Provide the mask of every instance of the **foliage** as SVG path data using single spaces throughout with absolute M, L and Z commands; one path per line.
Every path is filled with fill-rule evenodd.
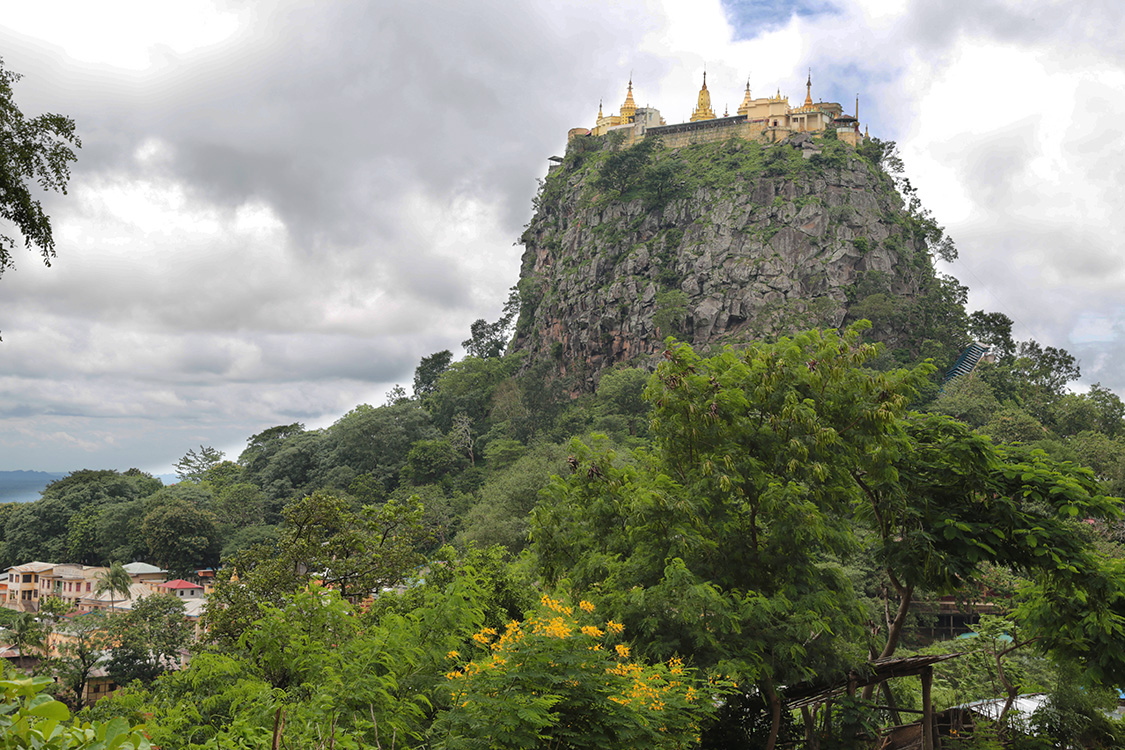
M 567 748 L 640 747 L 685 748 L 697 744 L 701 724 L 714 710 L 715 701 L 728 689 L 728 683 L 706 683 L 674 656 L 665 664 L 647 665 L 631 657 L 630 647 L 621 640 L 623 625 L 593 617 L 594 605 L 584 600 L 575 608 L 544 594 L 538 611 L 523 621 L 511 620 L 500 634 L 490 626 L 473 635 L 476 658 L 449 651 L 451 707 L 434 729 L 441 748 L 535 748 L 545 746 Z
M 34 678 L 0 680 L 0 687 L 3 691 L 3 701 L 0 705 L 0 748 L 15 750 L 145 750 L 152 747 L 142 732 L 143 726 L 130 727 L 128 723 L 120 719 L 90 724 L 65 724 L 71 714 L 65 705 L 43 692 L 53 681 L 47 677 Z
M 1016 345 L 1011 336 L 1013 322 L 1006 314 L 996 312 L 988 313 L 981 311 L 974 311 L 968 318 L 970 335 L 977 341 L 988 347 L 999 362 L 1007 364 L 1015 357 Z
M 34 196 L 33 182 L 39 190 L 51 190 L 65 193 L 70 174 L 68 165 L 77 158 L 73 149 L 82 147 L 72 118 L 50 113 L 27 119 L 13 100 L 13 86 L 23 76 L 3 68 L 0 60 L 0 189 L 0 217 L 13 225 L 23 236 L 25 246 L 38 248 L 47 266 L 55 256 L 55 245 L 50 221 L 41 204 Z M 0 273 L 14 266 L 13 252 L 16 246 L 16 238 L 0 234 Z
M 438 438 L 439 434 L 433 425 L 430 415 L 415 402 L 409 401 L 393 405 L 377 407 L 366 405 L 358 406 L 340 419 L 331 427 L 329 438 L 332 464 L 348 466 L 356 475 L 369 474 L 388 492 L 398 485 L 399 473 L 405 464 L 412 445 L 420 440 Z
M 246 629 L 261 617 L 266 607 L 281 606 L 314 578 L 337 589 L 342 596 L 361 599 L 378 590 L 401 583 L 421 561 L 420 548 L 424 539 L 421 505 L 415 501 L 389 501 L 381 506 L 364 506 L 356 511 L 349 500 L 326 492 L 317 492 L 287 507 L 277 545 L 255 545 L 232 556 L 217 578 L 214 592 L 208 597 L 204 618 L 211 639 L 229 648 L 239 641 Z
M 684 336 L 686 332 L 686 323 L 688 318 L 687 303 L 687 296 L 684 292 L 677 290 L 666 290 L 658 293 L 655 298 L 654 307 L 653 324 L 660 336 Z
M 628 148 L 615 150 L 606 157 L 593 184 L 600 189 L 607 190 L 621 196 L 643 183 L 645 171 L 655 151 L 662 147 L 658 139 L 645 139 Z M 670 179 L 674 179 L 674 175 L 668 175 Z
M 105 657 L 105 649 L 110 645 L 106 637 L 104 615 L 99 610 L 80 614 L 70 619 L 65 626 L 65 638 L 60 647 L 61 653 L 56 666 L 56 673 L 61 683 L 70 693 L 75 706 L 81 708 L 83 704 L 86 687 L 90 676 L 95 668 Z
M 106 621 L 107 640 L 113 644 L 111 656 L 107 665 L 107 672 L 118 685 L 126 685 L 135 680 L 148 684 L 158 676 L 179 663 L 180 651 L 187 646 L 191 638 L 191 629 L 185 618 L 183 600 L 166 594 L 153 594 L 136 600 L 129 611 L 111 614 Z
M 612 451 L 593 451 L 574 443 L 571 479 L 554 481 L 533 517 L 533 538 L 548 581 L 566 577 L 582 592 L 596 587 L 605 593 L 610 612 L 638 630 L 651 654 L 691 653 L 702 664 L 721 664 L 757 683 L 763 695 L 776 702 L 776 684 L 832 674 L 856 655 L 846 644 L 856 638 L 861 615 L 845 576 L 833 559 L 854 544 L 848 510 L 860 495 L 854 473 L 886 474 L 899 418 L 914 387 L 929 374 L 928 368 L 884 374 L 867 374 L 859 367 L 878 352 L 875 346 L 861 343 L 858 327 L 844 334 L 814 332 L 702 360 L 684 345 L 672 345 L 649 389 L 657 454 L 634 453 L 634 465 L 620 461 Z
M 422 358 L 414 374 L 413 387 L 414 397 L 419 399 L 433 392 L 436 387 L 437 381 L 440 376 L 452 364 L 453 354 L 448 350 L 444 350 Z
M 182 481 L 187 481 L 197 483 L 203 480 L 208 471 L 220 464 L 225 454 L 213 447 L 201 445 L 198 453 L 192 448 L 181 458 L 174 465 L 176 475 Z
M 152 560 L 175 576 L 180 577 L 191 574 L 196 569 L 213 566 L 217 563 L 220 546 L 215 514 L 181 499 L 174 499 L 154 507 L 144 517 L 141 527 Z
M 483 319 L 478 319 L 470 327 L 471 337 L 461 343 L 468 355 L 484 359 L 498 357 L 503 354 L 512 332 L 512 328 L 520 310 L 520 300 L 518 288 L 512 287 L 507 301 L 504 306 L 501 316 L 497 321 L 490 323 Z
M 18 650 L 21 657 L 28 657 L 32 648 L 45 649 L 47 632 L 46 628 L 32 612 L 10 612 L 5 609 L 3 629 L 9 643 Z
M 111 610 L 115 608 L 116 602 L 130 597 L 130 589 L 132 582 L 131 576 L 124 568 L 121 562 L 115 561 L 104 571 L 100 573 L 94 590 L 96 596 L 100 596 L 105 593 L 110 593 Z M 116 594 L 121 594 L 121 599 L 114 598 Z

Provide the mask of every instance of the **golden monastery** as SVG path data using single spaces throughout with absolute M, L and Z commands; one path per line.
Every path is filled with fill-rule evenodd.
M 631 145 L 650 135 L 661 138 L 665 145 L 674 148 L 694 143 L 724 140 L 735 137 L 772 143 L 781 141 L 795 133 L 806 132 L 814 133 L 834 128 L 838 139 L 855 146 L 868 136 L 859 129 L 857 96 L 855 116 L 844 114 L 842 105 L 832 102 L 814 102 L 811 95 L 811 74 L 810 70 L 804 104 L 796 107 L 790 106 L 788 98 L 778 92 L 775 96 L 753 98 L 748 81 L 743 99 L 734 116 L 716 116 L 706 81 L 706 72 L 693 110 L 687 122 L 668 125 L 655 107 L 636 107 L 631 77 L 625 100 L 617 114 L 604 114 L 600 104 L 594 129 L 576 128 L 568 132 L 571 138 L 620 132 L 625 136 L 624 145 Z

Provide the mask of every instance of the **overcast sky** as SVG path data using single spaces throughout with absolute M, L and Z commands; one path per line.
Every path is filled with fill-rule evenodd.
M 798 104 L 811 66 L 814 97 L 855 106 L 874 136 L 897 141 L 914 185 L 960 248 L 961 259 L 948 269 L 972 289 L 969 308 L 1004 312 L 1016 321 L 1016 336 L 1066 348 L 1080 358 L 1086 384 L 1097 380 L 1125 395 L 1125 268 L 1119 207 L 1125 204 L 1125 47 L 1120 40 L 1125 12 L 1117 1 L 1070 3 L 797 0 L 770 4 L 744 0 L 537 2 L 382 0 L 378 2 L 38 2 L 7 3 L 0 25 L 0 53 L 8 69 L 24 74 L 15 95 L 24 113 L 59 112 L 75 118 L 83 143 L 67 195 L 46 197 L 59 257 L 50 269 L 22 250 L 0 285 L 0 469 L 140 468 L 163 473 L 190 448 L 204 443 L 237 455 L 250 435 L 277 424 L 325 426 L 359 403 L 380 404 L 396 381 L 408 387 L 420 357 L 459 345 L 476 317 L 495 319 L 518 273 L 521 248 L 515 246 L 549 156 L 562 153 L 568 128 L 592 125 L 600 99 L 616 111 L 632 74 L 637 104 L 658 107 L 670 124 L 689 116 L 705 66 L 715 108 L 739 106 L 747 77 L 756 95 L 780 91 Z

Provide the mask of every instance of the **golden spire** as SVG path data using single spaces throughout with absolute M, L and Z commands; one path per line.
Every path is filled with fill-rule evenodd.
M 752 100 L 749 80 L 747 80 L 744 98 L 741 106 L 735 111 L 739 115 L 748 115 Z
M 702 87 L 699 93 L 697 103 L 697 107 L 693 112 L 690 118 L 692 122 L 717 118 L 711 107 L 710 95 L 706 83 L 706 73 L 704 70 Z
M 809 70 L 807 82 L 807 92 L 806 99 L 803 106 L 812 106 L 813 102 L 811 98 L 811 66 Z
M 729 117 L 729 107 L 725 102 L 724 107 L 724 113 L 723 118 Z
M 600 121 L 603 117 L 603 113 L 602 102 L 603 101 L 599 100 L 599 108 L 597 118 Z
M 636 107 L 632 91 L 631 75 L 628 84 L 628 91 L 627 96 L 620 110 L 621 121 L 624 123 L 632 121 L 635 115 Z
M 855 113 L 855 117 L 858 123 L 859 117 L 858 118 L 859 113 L 859 96 L 858 92 L 856 96 Z

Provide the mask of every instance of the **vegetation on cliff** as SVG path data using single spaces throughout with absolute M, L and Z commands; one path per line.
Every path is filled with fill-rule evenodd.
M 931 357 L 942 366 L 950 364 L 968 340 L 964 289 L 952 279 L 935 273 L 930 255 L 956 252 L 937 224 L 918 204 L 905 180 L 883 168 L 898 166 L 892 147 L 873 140 L 854 150 L 829 136 L 801 135 L 775 146 L 740 140 L 667 149 L 654 138 L 624 150 L 608 139 L 573 139 L 562 163 L 548 174 L 536 202 L 536 211 L 522 238 L 525 246 L 520 288 L 522 306 L 513 348 L 528 353 L 532 361 L 551 360 L 580 387 L 591 388 L 601 370 L 622 363 L 641 364 L 658 354 L 663 337 L 673 335 L 704 351 L 815 327 L 836 327 L 864 317 L 876 321 L 875 338 L 887 344 L 888 366 Z M 896 187 L 907 191 L 906 203 Z

